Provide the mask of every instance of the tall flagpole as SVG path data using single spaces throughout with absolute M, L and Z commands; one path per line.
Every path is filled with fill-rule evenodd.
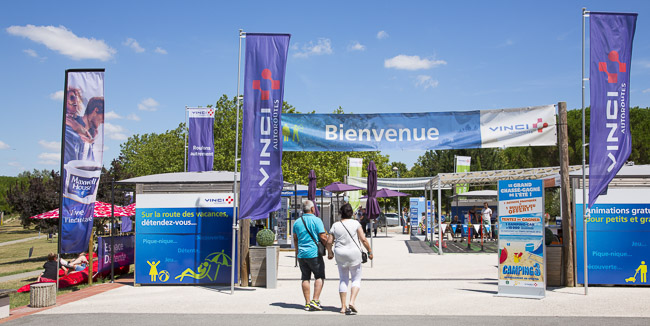
M 237 221 L 238 213 L 237 215 L 238 201 L 237 181 L 238 163 L 239 159 L 238 154 L 239 116 L 240 102 L 240 82 L 241 60 L 241 48 L 242 38 L 246 37 L 242 29 L 240 28 L 239 33 L 238 69 L 237 93 L 236 102 L 236 134 L 235 151 L 233 185 L 234 200 L 233 205 L 233 215 L 232 236 L 231 283 L 231 295 L 234 295 L 235 274 L 236 240 L 236 235 L 239 228 Z
M 184 156 L 184 172 L 187 172 L 187 155 L 188 145 L 187 143 L 189 126 L 188 123 L 188 116 L 187 112 L 188 108 L 189 107 L 185 106 L 185 133 Z
M 582 11 L 582 145 L 582 189 L 583 197 L 582 202 L 583 224 L 583 245 L 584 283 L 585 295 L 588 295 L 588 276 L 587 253 L 587 222 L 586 218 L 587 214 L 586 207 L 586 152 L 585 118 L 585 81 L 589 80 L 585 76 L 585 22 L 589 13 L 583 6 Z

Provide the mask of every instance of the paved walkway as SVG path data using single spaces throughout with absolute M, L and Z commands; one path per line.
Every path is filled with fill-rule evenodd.
M 16 280 L 31 279 L 29 278 L 37 277 L 44 271 L 42 270 L 38 270 L 34 271 L 17 274 L 9 275 L 1 277 L 0 278 L 0 283 L 5 282 Z
M 27 238 L 9 241 L 4 242 L 0 242 L 0 246 L 10 245 L 18 243 L 25 242 L 33 240 L 42 238 L 46 236 L 47 235 L 39 235 L 41 236 L 36 236 Z
M 421 254 L 409 253 L 406 243 L 411 239 L 397 232 L 389 232 L 388 237 L 381 235 L 373 240 L 375 256 L 374 267 L 364 264 L 362 288 L 356 306 L 360 312 L 360 316 L 338 316 L 339 303 L 338 292 L 338 273 L 334 260 L 326 262 L 327 277 L 321 299 L 325 312 L 306 312 L 300 288 L 300 271 L 295 265 L 292 251 L 281 251 L 278 288 L 274 289 L 237 287 L 234 295 L 230 294 L 230 286 L 117 286 L 104 292 L 65 304 L 59 303 L 56 307 L 38 312 L 24 321 L 60 320 L 60 316 L 82 320 L 84 316 L 107 316 L 107 320 L 146 320 L 145 324 L 173 324 L 176 318 L 184 318 L 190 323 L 208 320 L 237 320 L 233 315 L 241 314 L 239 321 L 269 320 L 269 324 L 280 324 L 292 321 L 299 322 L 306 316 L 316 315 L 317 324 L 324 324 L 347 317 L 356 318 L 356 325 L 364 320 L 376 322 L 379 326 L 399 321 L 452 320 L 475 323 L 484 321 L 491 325 L 504 320 L 510 321 L 502 324 L 534 324 L 559 323 L 557 316 L 567 317 L 567 322 L 582 320 L 610 324 L 650 324 L 650 312 L 645 299 L 650 296 L 650 287 L 591 287 L 586 297 L 582 288 L 550 288 L 545 299 L 539 300 L 497 297 L 497 254 Z M 642 317 L 647 319 L 628 319 L 628 317 Z M 618 317 L 610 319 L 600 317 Z

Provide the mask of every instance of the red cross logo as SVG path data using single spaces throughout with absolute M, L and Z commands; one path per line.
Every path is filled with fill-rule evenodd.
M 272 77 L 272 73 L 270 69 L 264 69 L 261 74 L 262 79 L 266 79 L 271 81 L 271 89 L 274 90 L 279 90 L 280 88 L 280 80 L 273 80 Z M 260 90 L 261 92 L 261 100 L 267 100 L 269 99 L 270 91 L 268 90 L 262 90 L 261 85 L 261 80 L 253 80 L 253 84 L 252 86 L 254 90 Z
M 600 72 L 604 72 L 607 74 L 608 78 L 608 83 L 617 83 L 617 78 L 618 74 L 616 73 L 612 73 L 608 72 L 607 62 L 599 62 L 598 64 L 598 68 Z M 619 55 L 617 51 L 611 51 L 608 55 L 608 60 L 614 62 L 618 63 L 619 71 L 620 72 L 626 72 L 626 63 L 621 63 L 619 59 Z
M 542 121 L 544 121 L 540 118 L 538 118 L 536 123 L 533 123 L 533 128 L 538 130 L 538 133 L 542 133 L 544 128 L 548 127 L 548 123 L 544 122 L 543 124 Z
M 228 196 L 226 200 L 226 201 L 228 204 L 232 204 L 234 200 L 231 196 Z

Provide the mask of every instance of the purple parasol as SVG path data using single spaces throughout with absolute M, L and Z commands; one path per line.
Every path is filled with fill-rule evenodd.
M 339 182 L 334 182 L 329 185 L 321 189 L 336 193 L 348 191 L 364 190 L 364 188 L 362 188 L 354 186 Z
M 380 210 L 378 202 L 376 198 L 377 194 L 377 169 L 374 161 L 370 161 L 368 168 L 367 186 L 368 198 L 366 206 L 367 214 L 370 219 L 376 219 L 380 214 Z
M 375 197 L 378 198 L 394 197 L 409 196 L 409 194 L 404 193 L 386 188 L 381 188 L 383 189 L 378 190 Z M 363 198 L 367 198 L 367 196 L 363 196 L 365 197 L 360 197 Z
M 315 215 L 320 217 L 320 213 L 315 201 L 316 195 L 317 181 L 315 172 L 312 168 L 312 170 L 310 170 L 308 180 L 309 178 L 308 187 L 308 200 L 312 201 L 314 203 L 315 211 Z

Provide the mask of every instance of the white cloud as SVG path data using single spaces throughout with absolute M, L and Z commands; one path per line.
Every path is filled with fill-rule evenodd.
M 28 25 L 24 26 L 10 26 L 5 30 L 12 35 L 25 37 L 33 41 L 44 45 L 51 50 L 56 51 L 75 60 L 88 59 L 97 59 L 102 61 L 106 61 L 112 58 L 116 51 L 105 43 L 103 40 L 91 39 L 79 37 L 67 29 L 63 26 L 56 27 L 54 26 L 41 26 Z
M 138 104 L 138 109 L 144 111 L 157 111 L 158 109 L 159 103 L 152 98 L 147 98 L 143 100 Z
M 132 38 L 127 38 L 127 40 L 122 44 L 129 47 L 135 51 L 136 53 L 140 53 L 145 52 L 145 49 L 141 47 L 137 41 L 138 40 L 136 40 Z
M 114 111 L 113 110 L 105 113 L 105 120 L 112 120 L 119 119 L 123 119 L 123 117 L 118 114 Z
M 58 91 L 55 92 L 49 95 L 50 99 L 58 101 L 62 101 L 64 98 L 64 91 L 62 90 Z
M 169 53 L 164 49 L 160 47 L 155 47 L 157 48 L 153 51 L 159 54 L 167 55 L 165 54 Z
M 60 150 L 61 148 L 61 143 L 56 141 L 51 141 L 39 140 L 38 144 L 39 143 L 43 148 L 50 150 Z
M 433 68 L 441 65 L 445 65 L 448 63 L 443 60 L 432 60 L 416 56 L 398 55 L 394 57 L 385 60 L 384 65 L 385 68 L 392 68 L 406 70 L 424 70 Z
M 24 50 L 23 51 L 23 52 L 32 57 L 38 58 L 38 54 L 32 49 L 26 49 Z
M 385 39 L 389 37 L 389 34 L 385 31 L 381 30 L 383 31 L 379 31 L 376 36 L 378 40 L 379 39 Z
M 650 92 L 650 88 L 644 90 L 642 90 L 642 93 L 646 93 Z
M 431 76 L 425 75 L 417 75 L 416 78 L 415 86 L 418 87 L 423 87 L 424 89 L 433 88 L 437 87 L 439 83 L 438 81 L 433 79 Z
M 123 141 L 128 139 L 128 137 L 125 133 L 127 132 L 126 129 L 121 126 L 108 123 L 104 122 L 104 130 L 108 138 L 115 140 Z
M 331 46 L 331 40 L 326 38 L 319 38 L 315 44 L 312 40 L 307 44 L 302 45 L 298 51 L 293 57 L 306 58 L 312 55 L 322 55 L 326 54 L 328 55 L 333 53 Z M 298 49 L 297 43 L 294 49 Z
M 348 48 L 348 50 L 353 51 L 365 51 L 366 47 L 366 46 L 361 44 L 357 41 L 353 41 L 351 45 Z
M 38 155 L 39 163 L 42 164 L 51 165 L 60 164 L 60 153 L 49 153 L 45 152 Z
M 515 43 L 512 39 L 508 39 L 506 40 L 502 43 L 497 46 L 499 47 L 506 47 L 514 45 Z
M 10 147 L 9 145 L 1 141 L 0 142 L 0 150 L 9 149 Z
M 127 117 L 128 120 L 139 121 L 140 121 L 140 117 L 138 116 L 134 113 L 133 114 L 129 114 Z
M 25 170 L 25 167 L 23 166 L 18 162 L 14 161 L 11 161 L 6 164 L 9 166 L 15 167 L 23 171 Z

